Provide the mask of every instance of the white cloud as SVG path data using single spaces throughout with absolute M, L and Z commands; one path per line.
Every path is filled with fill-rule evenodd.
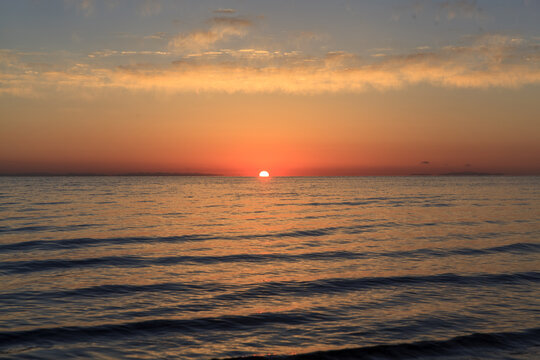
M 210 20 L 210 28 L 206 30 L 200 30 L 179 34 L 171 39 L 169 42 L 169 47 L 174 50 L 179 51 L 186 51 L 207 49 L 216 43 L 222 41 L 224 41 L 232 37 L 242 37 L 246 35 L 252 25 L 252 22 L 246 19 L 237 17 L 215 17 Z

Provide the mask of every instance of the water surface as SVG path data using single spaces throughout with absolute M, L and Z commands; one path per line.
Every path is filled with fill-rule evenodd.
M 198 359 L 316 353 L 303 358 L 454 358 L 533 359 L 540 351 L 540 177 L 409 177 L 281 178 L 170 177 L 1 177 L 0 188 L 0 358 L 69 358 Z

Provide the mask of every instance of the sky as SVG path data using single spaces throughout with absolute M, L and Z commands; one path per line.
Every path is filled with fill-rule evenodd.
M 178 1 L 156 0 L 68 0 L 62 1 L 10 0 L 0 1 L 0 174 L 67 173 L 121 174 L 126 173 L 205 173 L 253 177 L 264 169 L 277 176 L 441 174 L 455 172 L 480 172 L 516 175 L 540 174 L 540 0 L 390 0 L 372 1 L 268 0 Z

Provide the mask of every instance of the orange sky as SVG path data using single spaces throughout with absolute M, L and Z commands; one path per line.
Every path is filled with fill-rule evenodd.
M 528 98 L 513 90 L 495 91 L 488 90 L 459 92 L 420 86 L 409 89 L 405 95 L 400 91 L 385 93 L 301 95 L 263 94 L 184 94 L 180 96 L 142 94 L 126 96 L 114 91 L 82 103 L 75 99 L 53 99 L 33 100 L 33 106 L 22 106 L 16 103 L 3 103 L 3 113 L 20 121 L 2 131 L 0 145 L 5 172 L 87 172 L 110 173 L 139 172 L 204 172 L 231 175 L 250 175 L 267 168 L 274 175 L 354 175 L 436 173 L 459 171 L 474 171 L 516 173 L 536 172 L 540 163 L 540 144 L 537 131 L 540 114 L 533 94 Z

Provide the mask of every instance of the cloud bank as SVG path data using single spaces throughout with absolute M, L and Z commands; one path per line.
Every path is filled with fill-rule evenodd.
M 416 50 L 405 54 L 363 58 L 347 52 L 329 52 L 320 56 L 310 56 L 294 51 L 288 52 L 260 49 L 226 49 L 189 53 L 165 64 L 139 63 L 108 68 L 84 63 L 62 68 L 50 68 L 21 60 L 26 56 L 7 50 L 0 51 L 0 92 L 22 96 L 45 94 L 53 87 L 56 91 L 77 89 L 119 88 L 137 91 L 164 91 L 170 93 L 193 92 L 221 92 L 314 94 L 329 92 L 359 92 L 371 89 L 381 90 L 398 89 L 417 84 L 429 84 L 434 86 L 464 88 L 487 88 L 491 87 L 514 88 L 530 84 L 540 84 L 540 46 L 535 40 L 499 35 L 486 35 L 467 39 L 466 45 L 448 46 L 437 49 Z M 212 24 L 223 29 L 228 28 L 239 29 L 250 26 L 249 22 L 235 18 L 215 18 Z M 212 35 L 189 35 L 183 38 L 179 45 L 190 42 L 207 44 L 226 35 L 217 32 Z M 174 56 L 164 51 L 163 56 Z

